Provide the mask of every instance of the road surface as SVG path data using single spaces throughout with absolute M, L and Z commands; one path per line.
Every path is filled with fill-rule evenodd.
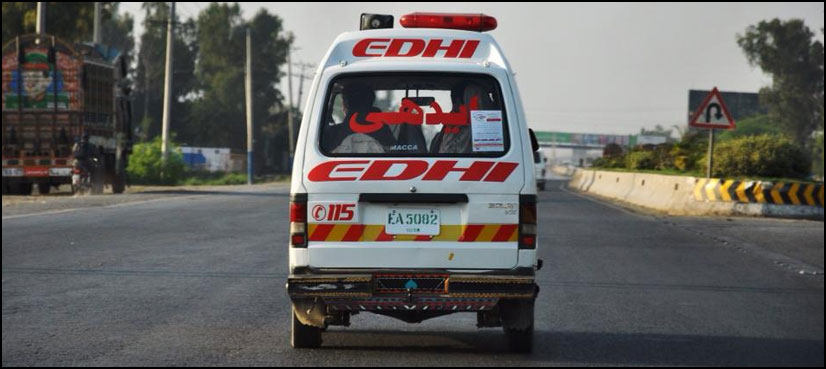
M 752 219 L 662 217 L 639 214 L 561 189 L 562 181 L 553 181 L 539 197 L 540 258 L 545 260 L 537 279 L 542 289 L 537 301 L 535 349 L 533 355 L 508 354 L 501 329 L 475 329 L 475 315 L 451 315 L 412 326 L 380 315 L 354 315 L 351 328 L 331 327 L 320 350 L 294 350 L 289 347 L 289 302 L 284 287 L 287 274 L 288 189 L 283 185 L 226 188 L 222 190 L 191 191 L 107 204 L 76 210 L 62 200 L 57 211 L 23 205 L 3 207 L 2 234 L 2 365 L 97 366 L 119 365 L 352 366 L 376 365 L 427 366 L 670 365 L 824 366 L 824 294 L 823 259 L 824 229 L 822 222 Z

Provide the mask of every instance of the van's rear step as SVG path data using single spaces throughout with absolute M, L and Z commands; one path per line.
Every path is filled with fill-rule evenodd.
M 333 298 L 361 299 L 368 298 L 407 298 L 408 306 L 413 299 L 432 298 L 447 299 L 534 299 L 539 292 L 533 276 L 507 276 L 456 274 L 421 274 L 417 275 L 405 274 L 383 274 L 377 275 L 361 274 L 351 275 L 295 276 L 288 278 L 287 290 L 291 298 L 307 298 L 318 297 L 326 299 Z

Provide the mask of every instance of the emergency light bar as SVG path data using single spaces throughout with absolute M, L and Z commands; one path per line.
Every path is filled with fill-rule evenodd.
M 484 14 L 473 14 L 467 13 L 463 14 L 455 13 L 429 13 L 417 12 L 401 16 L 400 21 L 401 25 L 406 28 L 433 28 L 454 29 L 483 32 L 493 30 L 497 28 L 497 22 L 495 18 Z

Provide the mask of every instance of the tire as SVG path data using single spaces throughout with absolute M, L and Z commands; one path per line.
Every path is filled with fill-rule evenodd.
M 528 301 L 506 301 L 500 302 L 500 308 L 503 327 L 510 351 L 516 353 L 528 353 L 532 352 L 533 344 L 534 322 L 534 300 Z
M 128 162 L 128 155 L 125 153 L 123 153 L 120 161 L 113 159 L 115 167 L 115 172 L 112 177 L 112 187 L 113 193 L 118 194 L 125 192 L 127 181 L 126 164 L 124 164 Z
M 291 347 L 299 349 L 302 348 L 319 348 L 322 343 L 322 328 L 313 327 L 302 324 L 297 318 L 293 306 L 291 332 Z
M 33 183 L 19 183 L 15 186 L 16 188 L 14 194 L 25 196 L 30 196 L 32 192 L 33 188 Z
M 533 325 L 530 328 L 517 330 L 518 329 L 510 329 L 506 328 L 504 329 L 509 348 L 510 351 L 514 353 L 531 353 L 533 344 Z
M 542 182 L 538 184 L 538 187 L 540 191 L 545 191 L 546 185 L 546 183 L 544 182 Z
M 112 190 L 114 194 L 122 194 L 125 190 L 126 184 L 125 173 L 121 172 L 120 174 L 116 174 L 113 179 L 112 186 Z
M 50 193 L 51 188 L 51 184 L 47 183 L 39 183 L 37 184 L 38 190 L 40 195 L 46 195 Z
M 91 182 L 91 191 L 90 191 L 92 195 L 98 195 L 103 194 L 104 189 L 105 171 L 105 165 L 104 158 L 101 158 L 101 160 L 94 169 L 92 175 Z

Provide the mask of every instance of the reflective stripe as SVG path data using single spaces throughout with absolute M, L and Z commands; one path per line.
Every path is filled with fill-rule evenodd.
M 390 235 L 386 233 L 384 225 L 342 224 L 325 224 L 309 223 L 308 227 L 309 241 L 318 242 L 386 242 L 390 241 L 405 242 L 428 242 L 432 241 L 461 242 L 517 242 L 518 224 L 483 224 L 461 225 L 440 225 L 440 234 L 435 236 L 421 235 Z

